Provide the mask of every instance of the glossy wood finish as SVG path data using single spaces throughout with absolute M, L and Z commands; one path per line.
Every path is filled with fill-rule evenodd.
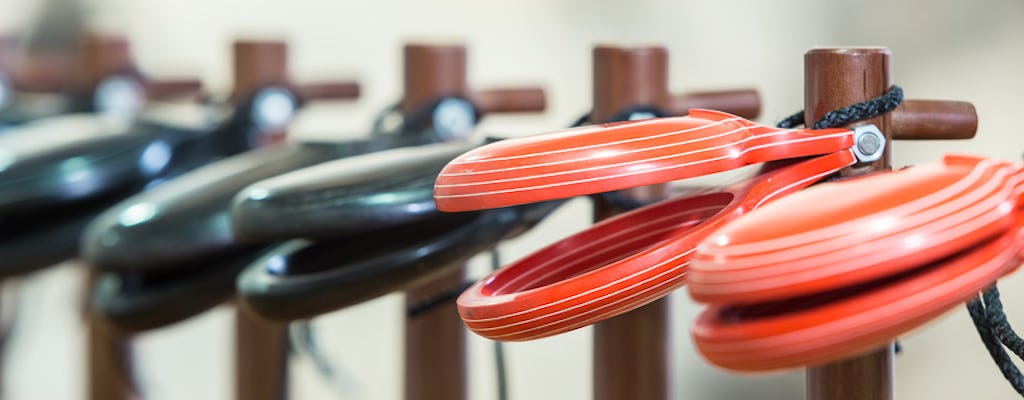
M 867 400 L 883 400 L 889 397 L 880 396 L 875 386 L 892 387 L 894 383 L 893 373 L 892 369 L 877 368 L 878 365 L 893 365 L 894 351 L 888 348 L 883 348 L 869 352 L 863 356 L 844 360 L 824 365 L 820 367 L 807 369 L 807 379 L 806 396 L 810 399 L 837 399 L 841 398 Z M 874 385 L 842 387 L 843 390 L 852 390 L 849 392 L 837 392 L 837 386 L 826 384 L 850 378 L 855 380 L 869 382 L 878 382 Z
M 466 48 L 461 45 L 419 44 L 408 44 L 403 48 L 404 76 L 404 86 L 401 110 L 405 113 L 410 113 L 427 106 L 431 102 L 445 96 L 452 96 L 465 98 L 469 96 L 469 86 L 467 78 Z
M 592 79 L 592 120 L 598 122 L 606 121 L 627 109 L 639 106 L 651 106 L 667 110 L 672 102 L 668 87 L 668 53 L 666 48 L 658 46 L 628 48 L 606 45 L 598 45 L 592 51 L 593 74 Z
M 655 301 L 607 323 L 600 324 L 594 329 L 592 382 L 595 400 L 612 400 L 633 398 L 642 394 L 642 398 L 665 399 L 670 395 L 670 341 L 668 335 L 669 308 L 668 301 Z M 592 51 L 592 120 L 598 122 L 608 121 L 628 108 L 642 106 L 668 109 L 672 102 L 668 87 L 668 50 L 660 46 L 626 48 L 610 45 L 598 45 Z M 620 193 L 632 200 L 653 202 L 667 197 L 667 185 L 651 185 L 624 189 Z M 593 200 L 594 222 L 601 221 L 625 211 L 595 196 Z
M 466 352 L 464 330 L 458 321 L 452 321 L 449 307 L 441 307 L 440 312 L 433 312 L 415 319 L 405 318 L 405 352 L 404 367 L 405 399 L 445 399 L 460 400 L 466 398 L 465 365 Z M 469 96 L 465 47 L 458 45 L 443 46 L 409 44 L 404 47 L 404 88 L 401 109 L 406 117 L 441 97 L 452 96 L 464 98 Z M 464 270 L 460 268 L 436 278 L 440 282 L 453 281 L 464 277 Z M 432 338 L 449 352 L 443 354 L 431 354 L 434 344 L 423 338 Z M 407 294 L 407 302 L 433 288 L 428 286 Z M 436 366 L 448 359 L 447 367 L 456 369 L 442 370 Z M 427 397 L 437 394 L 442 397 Z
M 879 96 L 887 91 L 891 84 L 891 52 L 884 48 L 865 48 L 861 49 L 814 49 L 805 54 L 805 121 L 819 121 L 827 112 Z M 822 388 L 808 394 L 808 400 L 853 400 L 857 397 L 846 397 L 858 393 L 868 394 L 867 398 L 885 400 L 892 399 L 892 379 L 859 380 L 865 378 L 892 376 L 892 354 L 878 354 L 859 361 L 847 361 L 867 370 L 876 369 L 876 374 L 836 376 L 837 374 L 809 372 L 807 387 Z M 886 137 L 887 143 L 881 158 L 873 163 L 862 163 L 843 172 L 843 176 L 854 176 L 890 168 L 892 131 L 888 129 L 890 113 L 870 120 L 858 122 L 853 125 L 875 124 Z M 811 394 L 827 394 L 836 396 L 815 398 Z M 880 352 L 890 353 L 893 346 L 885 346 Z M 823 379 L 817 382 L 810 381 L 811 378 Z
M 935 140 L 968 139 L 973 138 L 978 126 L 978 118 L 973 104 L 967 102 L 923 100 L 906 100 L 901 106 L 891 112 L 889 128 L 896 140 Z

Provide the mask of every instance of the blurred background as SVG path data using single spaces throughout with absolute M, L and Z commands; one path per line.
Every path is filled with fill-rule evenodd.
M 291 139 L 360 137 L 368 133 L 374 115 L 401 95 L 401 46 L 408 41 L 465 43 L 469 50 L 470 81 L 485 84 L 543 84 L 548 94 L 548 112 L 538 116 L 495 116 L 484 121 L 480 131 L 515 136 L 562 128 L 587 111 L 591 102 L 591 47 L 597 43 L 662 44 L 669 49 L 671 85 L 676 91 L 756 86 L 763 100 L 762 122 L 772 123 L 802 108 L 803 53 L 814 46 L 887 46 L 893 51 L 894 82 L 903 86 L 908 97 L 963 100 L 975 103 L 981 124 L 976 139 L 960 142 L 896 143 L 893 154 L 897 166 L 936 160 L 945 152 L 970 152 L 1019 161 L 1024 153 L 1024 136 L 1016 119 L 1024 106 L 1024 2 L 1016 0 L 964 1 L 763 1 L 547 0 L 491 1 L 451 0 L 291 0 L 144 0 L 0 0 L 0 34 L 20 35 L 30 48 L 56 48 L 81 29 L 127 36 L 139 67 L 153 76 L 198 75 L 209 90 L 227 92 L 231 84 L 231 41 L 237 38 L 286 39 L 289 44 L 291 73 L 299 81 L 331 77 L 357 78 L 363 91 L 358 102 L 320 104 L 303 111 L 291 132 Z M 17 304 L 19 318 L 3 363 L 4 399 L 78 399 L 84 395 L 84 340 L 80 309 L 82 269 L 71 264 L 5 283 L 3 305 Z M 169 328 L 143 334 L 135 343 L 141 383 L 151 399 L 226 399 L 232 396 L 231 312 L 226 306 Z M 904 338 L 896 364 L 896 398 L 1011 398 L 1015 396 L 987 355 L 963 308 Z M 320 344 L 335 365 L 346 399 L 399 399 L 401 395 L 401 296 L 393 295 L 316 319 L 314 324 Z M 515 399 L 590 399 L 590 329 L 583 329 L 547 339 L 507 345 L 511 397 Z M 803 396 L 803 372 L 736 376 L 704 364 L 690 344 L 688 328 L 699 309 L 681 292 L 673 294 L 677 399 L 791 399 Z M 589 203 L 577 200 L 528 234 L 501 246 L 508 262 L 589 225 Z M 494 370 L 490 343 L 470 334 L 470 399 L 494 399 Z M 290 393 L 297 399 L 338 398 L 307 358 L 292 357 Z M 1000 284 L 1011 321 L 1024 322 L 1024 279 L 1018 274 Z M 473 262 L 478 275 L 488 268 L 483 257 Z

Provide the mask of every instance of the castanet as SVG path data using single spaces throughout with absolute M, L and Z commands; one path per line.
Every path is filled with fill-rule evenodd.
M 404 398 L 410 400 L 465 399 L 467 395 L 465 330 L 461 325 L 454 302 L 445 302 L 423 313 L 406 316 L 405 327 Z M 401 109 L 407 114 L 445 97 L 465 98 L 475 109 L 477 113 L 517 112 L 542 111 L 546 104 L 543 90 L 539 88 L 507 88 L 499 90 L 473 90 L 468 83 L 467 72 L 466 48 L 460 45 L 439 46 L 435 45 L 411 44 L 404 47 L 405 61 L 404 95 Z M 459 286 L 465 279 L 465 269 L 461 267 L 427 278 L 406 290 L 406 307 L 413 307 L 427 299 Z M 434 124 L 445 122 L 435 117 Z
M 543 89 L 530 87 L 473 90 L 466 79 L 466 48 L 456 45 L 412 44 L 405 46 L 405 94 L 397 108 L 403 119 L 400 134 L 422 131 L 435 132 L 437 138 L 456 142 L 392 150 L 328 162 L 255 183 L 239 193 L 233 206 L 232 219 L 237 234 L 251 240 L 291 240 L 246 268 L 239 280 L 239 294 L 253 312 L 271 320 L 286 321 L 310 317 L 346 307 L 398 290 L 406 290 L 407 308 L 415 308 L 463 284 L 463 263 L 471 256 L 490 247 L 502 239 L 535 223 L 547 213 L 513 209 L 470 215 L 448 215 L 437 211 L 430 190 L 437 173 L 450 159 L 476 146 L 475 141 L 464 141 L 480 117 L 493 113 L 540 111 L 545 105 Z M 411 399 L 457 399 L 466 397 L 464 330 L 450 301 L 442 301 L 423 312 L 408 312 L 405 329 L 405 397 Z
M 848 128 L 873 131 L 874 138 L 856 143 L 860 151 L 870 148 L 877 154 L 843 170 L 841 176 L 870 176 L 820 185 L 777 201 L 771 209 L 746 216 L 724 227 L 699 246 L 691 266 L 689 289 L 694 299 L 712 304 L 696 322 L 693 332 L 698 349 L 710 362 L 729 369 L 751 371 L 807 366 L 807 398 L 812 399 L 892 399 L 893 338 L 943 313 L 1013 268 L 1020 241 L 1015 214 L 1002 211 L 1015 208 L 1022 174 L 1007 163 L 971 157 L 947 157 L 941 165 L 922 165 L 888 174 L 892 139 L 972 138 L 978 122 L 972 106 L 963 102 L 908 101 L 889 112 L 851 123 Z M 811 125 L 831 111 L 880 97 L 891 90 L 890 52 L 883 48 L 812 49 L 805 56 L 805 121 Z
M 830 111 L 880 96 L 892 86 L 891 52 L 884 48 L 851 48 L 845 49 L 823 48 L 810 50 L 805 56 L 805 121 L 817 121 Z M 894 347 L 890 344 L 881 347 L 874 353 L 807 369 L 807 395 L 810 400 L 877 399 L 888 399 L 892 397 L 892 364 Z M 972 105 L 961 103 L 912 103 L 902 113 L 898 111 L 868 120 L 858 122 L 852 125 L 874 124 L 885 136 L 886 143 L 897 137 L 929 138 L 972 138 L 977 128 L 977 117 Z M 883 154 L 877 161 L 855 165 L 844 171 L 843 176 L 853 176 L 891 168 L 891 146 L 885 146 Z M 946 125 L 940 130 L 928 129 L 937 126 L 933 121 L 952 121 L 956 123 Z M 938 137 L 930 137 L 920 132 L 939 133 Z
M 446 211 L 470 211 L 614 191 L 614 196 L 595 195 L 595 219 L 604 220 L 631 207 L 611 199 L 626 199 L 633 204 L 654 201 L 668 194 L 663 183 L 781 157 L 788 149 L 793 157 L 838 153 L 852 146 L 852 133 L 836 130 L 817 133 L 775 130 L 724 112 L 695 109 L 689 116 L 580 127 L 529 138 L 507 140 L 475 149 L 450 162 L 438 176 L 434 194 L 439 209 Z M 531 340 L 598 322 L 595 329 L 594 394 L 599 399 L 670 397 L 667 303 L 657 299 L 682 284 L 676 272 L 648 269 L 644 281 L 664 282 L 663 291 L 650 288 L 613 302 L 604 295 L 614 283 L 637 280 L 650 259 L 612 262 L 672 237 L 661 230 L 600 250 L 590 247 L 595 237 L 608 236 L 621 218 L 613 218 L 580 236 L 554 245 L 492 274 L 464 292 L 458 302 L 461 317 L 477 333 L 496 340 Z M 594 101 L 588 122 L 605 122 L 672 115 L 680 104 L 698 105 L 703 101 L 743 113 L 759 110 L 757 93 L 747 90 L 671 97 L 667 83 L 667 51 L 660 47 L 626 48 L 599 46 L 594 49 Z M 685 220 L 666 219 L 687 227 L 709 218 L 715 209 L 727 208 L 729 194 L 690 200 L 704 211 Z M 586 247 L 600 256 L 590 254 L 570 261 L 558 255 Z M 846 154 L 832 160 L 832 170 L 848 164 L 852 155 Z M 630 254 L 606 253 L 626 246 Z M 805 147 L 792 145 L 804 141 Z
M 277 172 L 335 157 L 346 149 L 328 145 L 304 147 L 278 146 L 276 151 L 238 153 L 269 142 L 268 135 L 281 134 L 289 118 L 265 117 L 261 102 L 281 100 L 297 108 L 300 101 L 326 97 L 347 98 L 357 94 L 357 86 L 349 82 L 330 82 L 316 86 L 307 93 L 292 93 L 286 73 L 283 43 L 238 41 L 235 45 L 236 64 L 251 62 L 251 66 L 236 65 L 235 112 L 212 135 L 216 140 L 210 147 L 227 149 L 232 157 L 185 174 L 114 205 L 93 220 L 83 236 L 83 257 L 102 273 L 91 295 L 98 316 L 107 324 L 115 326 L 123 342 L 129 333 L 162 326 L 191 316 L 223 301 L 233 291 L 231 267 L 236 271 L 252 259 L 243 251 L 233 250 L 224 242 L 225 230 L 230 237 L 230 226 L 218 227 L 218 204 L 225 205 L 241 185 Z M 286 334 L 283 326 L 269 325 L 238 312 L 236 323 L 237 395 L 241 398 L 279 398 L 284 389 L 285 376 L 283 363 Z M 175 270 L 170 266 L 194 264 L 208 268 Z M 171 92 L 191 85 L 177 83 L 160 90 Z M 160 243 L 170 246 L 174 251 L 161 250 Z M 174 226 L 161 225 L 166 220 Z

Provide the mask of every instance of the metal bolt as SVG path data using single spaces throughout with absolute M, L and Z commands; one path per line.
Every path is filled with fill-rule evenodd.
M 434 111 L 433 116 L 433 122 L 434 128 L 438 136 L 443 140 L 454 140 L 468 137 L 471 133 L 476 124 L 476 114 L 473 105 L 467 101 L 459 98 L 450 97 L 439 102 Z
M 96 88 L 94 96 L 94 108 L 103 115 L 122 120 L 128 120 L 134 117 L 143 109 L 145 101 L 145 95 L 143 87 L 135 78 L 125 75 L 114 75 L 103 79 Z
M 886 143 L 885 138 L 877 126 L 871 124 L 859 126 L 854 128 L 855 140 L 854 152 L 860 162 L 872 162 L 880 159 L 884 151 Z
M 629 115 L 628 120 L 632 121 L 639 120 L 655 118 L 658 117 L 653 112 L 645 111 L 640 112 L 634 112 Z

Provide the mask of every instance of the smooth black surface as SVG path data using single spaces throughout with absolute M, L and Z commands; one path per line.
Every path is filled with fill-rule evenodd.
M 238 148 L 230 146 L 232 136 L 251 135 L 248 109 L 238 108 L 218 125 L 207 119 L 181 119 L 179 114 L 172 114 L 170 118 L 146 118 L 129 125 L 111 122 L 95 115 L 83 114 L 56 117 L 27 124 L 0 136 L 0 278 L 42 269 L 71 257 L 78 253 L 81 231 L 100 212 L 128 196 L 222 157 L 239 152 Z
M 316 242 L 301 239 L 288 242 L 269 252 L 244 270 L 237 281 L 239 298 L 256 313 L 268 319 L 283 321 L 307 318 L 343 308 L 412 286 L 419 282 L 458 267 L 467 259 L 495 245 L 502 239 L 516 235 L 534 225 L 564 202 L 556 201 L 466 213 L 443 214 L 443 218 L 415 223 L 349 237 Z
M 297 238 L 320 239 L 351 235 L 437 217 L 438 213 L 433 198 L 433 184 L 437 175 L 450 160 L 476 146 L 472 143 L 445 143 L 389 150 L 327 162 L 298 170 L 252 184 L 238 193 L 232 206 L 232 221 L 236 234 L 247 240 L 265 241 Z
M 166 271 L 124 272 L 106 272 L 101 274 L 92 293 L 92 305 L 108 322 L 122 331 L 135 332 L 154 329 L 178 322 L 210 309 L 230 298 L 234 291 L 236 277 L 241 270 L 260 256 L 259 250 L 246 248 L 235 254 L 215 259 L 199 264 Z
M 276 175 L 329 160 L 416 142 L 413 137 L 400 140 L 370 140 L 330 143 L 283 144 L 240 154 L 197 169 L 150 190 L 127 199 L 103 213 L 87 228 L 82 241 L 82 255 L 91 264 L 101 270 L 139 271 L 171 268 L 192 262 L 200 262 L 209 257 L 219 257 L 243 245 L 235 236 L 230 222 L 230 204 L 237 192 L 252 183 Z

